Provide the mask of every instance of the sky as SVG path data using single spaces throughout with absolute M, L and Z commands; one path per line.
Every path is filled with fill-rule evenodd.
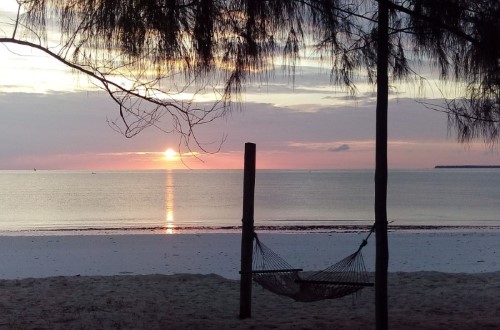
M 32 50 L 19 47 L 0 45 L 0 106 L 2 128 L 0 132 L 0 170 L 39 169 L 75 169 L 98 170 L 147 169 L 239 169 L 243 167 L 244 142 L 257 143 L 257 167 L 261 169 L 373 169 L 375 157 L 375 89 L 361 80 L 356 96 L 350 96 L 331 84 L 327 65 L 319 67 L 314 62 L 303 60 L 298 67 L 295 83 L 291 83 L 278 66 L 274 79 L 261 83 L 247 84 L 241 97 L 242 109 L 235 109 L 226 117 L 201 127 L 195 132 L 207 149 L 217 153 L 183 154 L 164 153 L 169 149 L 178 151 L 180 136 L 149 128 L 132 138 L 127 138 L 115 131 L 107 124 L 107 120 L 117 118 L 119 109 L 109 97 L 84 76 L 76 75 L 54 60 Z M 424 86 L 401 84 L 393 86 L 389 106 L 389 169 L 427 169 L 438 165 L 461 164 L 500 165 L 500 155 L 497 148 L 491 148 L 478 141 L 464 145 L 457 142 L 455 130 L 448 130 L 446 115 L 426 108 L 417 101 L 442 104 L 441 94 L 436 87 L 438 83 L 433 72 L 424 73 L 428 79 Z M 0 3 L 0 37 L 8 36 L 10 32 L 9 19 L 15 6 L 8 0 Z M 453 92 L 453 87 L 440 84 L 440 89 Z

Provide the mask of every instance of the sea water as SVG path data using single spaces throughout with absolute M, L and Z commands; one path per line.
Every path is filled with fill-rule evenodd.
M 243 172 L 236 170 L 204 171 L 186 170 L 130 171 L 0 171 L 0 233 L 47 232 L 59 231 L 87 233 L 105 230 L 126 230 L 179 232 L 186 229 L 211 230 L 236 228 L 241 224 L 242 212 Z M 255 192 L 255 225 L 277 228 L 333 228 L 344 225 L 371 225 L 374 217 L 374 171 L 362 170 L 299 171 L 263 170 L 257 172 Z M 389 172 L 388 201 L 388 217 L 392 226 L 500 226 L 500 169 L 431 169 L 427 170 L 398 170 Z

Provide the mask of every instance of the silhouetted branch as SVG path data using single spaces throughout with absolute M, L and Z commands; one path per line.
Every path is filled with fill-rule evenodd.
M 125 121 L 127 110 L 138 120 L 125 127 L 126 135 L 136 135 L 133 127 L 152 126 L 152 120 L 159 120 L 167 113 L 180 119 L 171 123 L 178 128 L 184 120 L 187 127 L 207 121 L 211 116 L 199 109 L 192 109 L 193 103 L 159 99 L 154 94 L 171 94 L 156 87 L 165 76 L 178 77 L 196 85 L 208 81 L 219 88 L 216 118 L 232 106 L 246 83 L 253 80 L 269 79 L 274 69 L 274 58 L 281 55 L 286 70 L 295 82 L 295 70 L 304 49 L 310 46 L 323 58 L 330 58 L 331 82 L 344 86 L 352 93 L 356 92 L 356 78 L 363 70 L 369 82 L 374 84 L 376 76 L 378 0 L 243 0 L 239 1 L 209 0 L 141 1 L 89 0 L 84 2 L 59 0 L 32 0 L 21 2 L 26 12 L 20 17 L 27 32 L 27 38 L 37 38 L 39 45 L 46 45 L 48 28 L 55 28 L 59 34 L 61 49 L 60 57 L 105 79 L 114 75 L 123 75 L 122 70 L 132 70 L 141 74 L 126 77 L 137 82 L 130 91 L 108 82 L 107 93 L 114 93 L 114 102 L 138 97 L 150 104 L 151 117 L 129 107 L 143 104 L 121 102 L 122 116 Z M 408 80 L 415 72 L 410 63 L 413 58 L 439 66 L 442 79 L 452 78 L 464 84 L 464 97 L 469 101 L 460 108 L 452 107 L 449 114 L 465 115 L 473 113 L 472 106 L 482 106 L 484 112 L 495 111 L 496 107 L 490 106 L 487 100 L 498 102 L 498 95 L 488 90 L 500 88 L 499 60 L 500 56 L 500 23 L 500 3 L 487 0 L 445 0 L 439 1 L 421 0 L 389 1 L 389 69 L 393 80 Z M 58 26 L 51 26 L 49 22 L 55 22 Z M 16 23 L 16 40 L 19 34 Z

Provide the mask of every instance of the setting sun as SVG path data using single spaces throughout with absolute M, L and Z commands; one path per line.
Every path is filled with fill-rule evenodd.
M 178 153 L 174 150 L 170 148 L 164 152 L 165 158 L 168 161 L 172 161 L 177 160 L 178 156 Z

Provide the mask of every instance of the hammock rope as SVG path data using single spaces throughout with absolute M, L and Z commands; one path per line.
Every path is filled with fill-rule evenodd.
M 269 247 L 262 243 L 256 234 L 254 234 L 253 268 L 252 273 L 254 280 L 267 290 L 277 294 L 287 296 L 297 301 L 308 302 L 316 301 L 326 299 L 333 299 L 343 297 L 357 292 L 363 288 L 369 286 L 374 286 L 369 281 L 369 277 L 366 269 L 361 251 L 367 245 L 367 241 L 374 230 L 373 226 L 369 234 L 362 242 L 357 251 L 329 267 L 323 270 L 304 274 L 302 270 L 293 267 Z

